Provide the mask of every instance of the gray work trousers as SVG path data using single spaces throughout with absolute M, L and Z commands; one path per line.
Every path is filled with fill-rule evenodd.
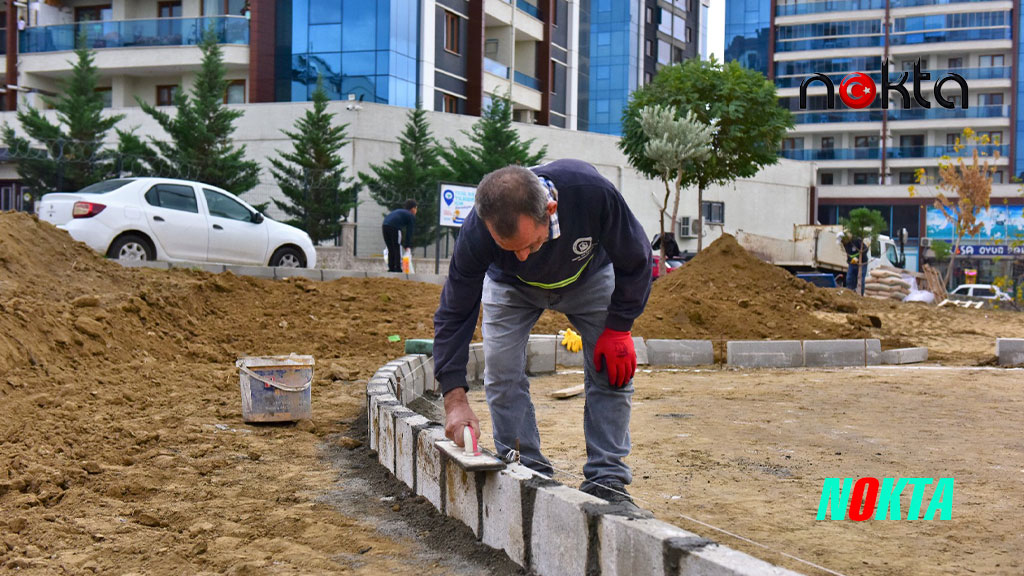
M 631 482 L 632 472 L 623 460 L 629 454 L 631 446 L 629 427 L 633 389 L 632 380 L 620 388 L 610 387 L 606 370 L 596 372 L 593 355 L 596 342 L 603 330 L 615 281 L 613 267 L 609 264 L 584 280 L 580 280 L 558 293 L 546 289 L 502 283 L 485 278 L 482 295 L 483 319 L 484 381 L 497 452 L 503 455 L 518 445 L 523 464 L 545 475 L 552 475 L 551 465 L 543 454 L 526 372 L 526 348 L 530 331 L 545 308 L 564 313 L 581 336 L 585 361 L 584 370 L 585 397 L 584 428 L 588 458 L 583 470 L 586 480 L 601 484 Z

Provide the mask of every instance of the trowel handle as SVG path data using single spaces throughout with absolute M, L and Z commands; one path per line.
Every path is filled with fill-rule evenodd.
M 467 424 L 464 428 L 463 436 L 464 442 L 464 449 L 467 455 L 476 455 L 478 451 L 477 440 L 474 434 L 471 425 Z

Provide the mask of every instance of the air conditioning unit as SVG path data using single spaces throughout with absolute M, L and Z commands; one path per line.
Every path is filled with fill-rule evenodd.
M 691 229 L 691 216 L 679 217 L 678 225 L 677 238 L 692 238 L 697 236 Z
M 919 243 L 920 247 L 923 248 L 928 248 L 930 247 L 932 243 L 932 239 L 930 238 L 920 238 Z

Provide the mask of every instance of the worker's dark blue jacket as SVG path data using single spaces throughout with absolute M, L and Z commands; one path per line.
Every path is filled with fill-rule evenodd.
M 434 317 L 435 337 L 433 348 L 435 376 L 444 392 L 460 387 L 467 388 L 466 371 L 468 348 L 478 320 L 484 275 L 495 281 L 558 290 L 582 282 L 609 263 L 614 266 L 615 286 L 609 306 L 606 327 L 622 331 L 631 330 L 633 322 L 643 311 L 650 291 L 652 260 L 652 252 L 644 231 L 615 187 L 589 164 L 576 160 L 559 160 L 532 169 L 535 173 L 550 180 L 557 191 L 557 210 L 560 232 L 558 239 L 550 239 L 524 262 L 520 262 L 513 252 L 502 250 L 494 241 L 484 223 L 471 211 L 467 216 L 458 236 L 439 307 Z
M 383 221 L 383 225 L 402 230 L 402 243 L 404 247 L 411 247 L 414 233 L 415 221 L 415 215 L 410 211 L 403 208 L 399 208 L 388 214 Z

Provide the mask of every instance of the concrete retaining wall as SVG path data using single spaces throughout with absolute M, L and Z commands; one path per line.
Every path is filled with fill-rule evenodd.
M 1020 339 L 998 338 L 996 345 L 996 353 L 999 365 L 1010 366 L 1024 364 L 1024 339 Z
M 542 576 L 632 575 L 637 574 L 752 576 L 797 574 L 704 539 L 670 524 L 651 519 L 628 518 L 607 502 L 547 479 L 515 463 L 500 471 L 467 472 L 438 450 L 434 443 L 444 439 L 443 428 L 405 406 L 426 390 L 434 389 L 431 359 L 425 355 L 406 355 L 381 367 L 366 386 L 369 447 L 377 453 L 378 461 L 418 494 L 424 496 L 441 513 L 463 521 L 483 544 L 504 551 L 515 563 Z M 532 338 L 534 369 L 553 373 L 556 354 L 549 338 Z M 482 375 L 483 353 L 478 344 L 470 356 L 471 377 Z

